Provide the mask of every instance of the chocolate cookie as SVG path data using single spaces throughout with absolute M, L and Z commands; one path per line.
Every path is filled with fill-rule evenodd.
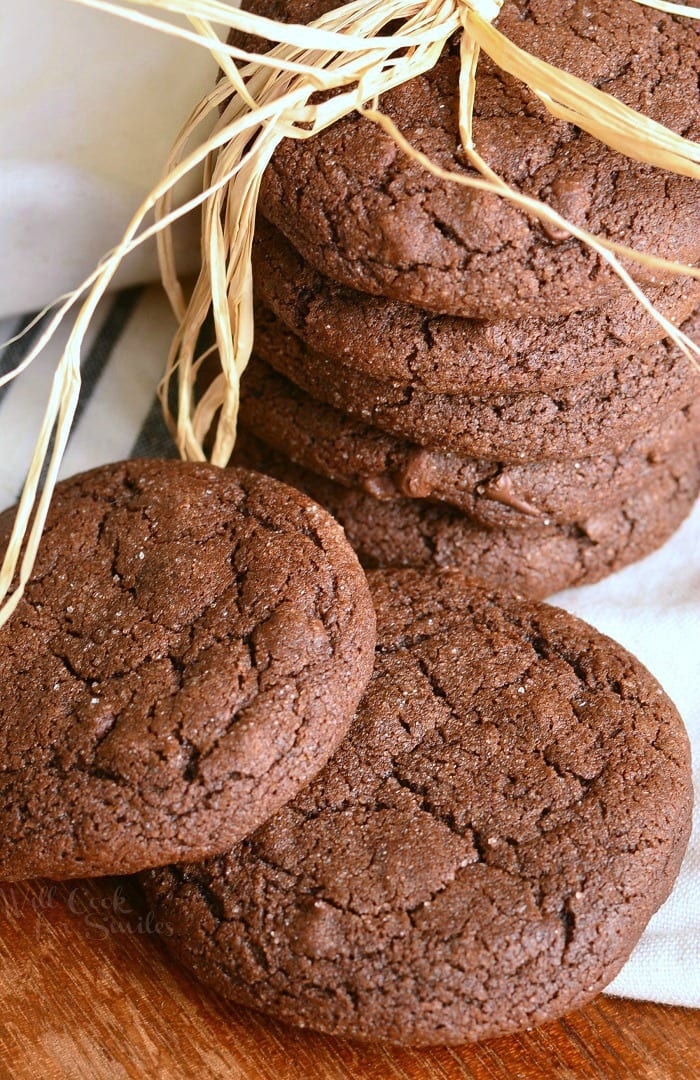
M 541 223 L 506 199 L 438 179 L 399 150 L 391 138 L 370 121 L 353 113 L 309 140 L 284 140 L 274 155 L 263 180 L 259 207 L 313 266 L 342 284 L 447 314 L 492 319 L 562 314 L 599 306 L 625 290 L 606 262 L 571 237 Z M 482 52 L 477 71 L 474 128 L 475 147 L 491 167 L 515 188 L 552 206 L 577 226 L 639 249 L 693 264 L 700 256 L 700 206 L 694 181 L 639 163 L 615 152 L 574 125 L 555 120 L 524 84 L 505 74 Z M 700 136 L 700 106 L 697 90 L 700 57 L 696 24 L 624 0 L 506 0 L 496 25 L 516 46 L 579 77 L 692 140 Z M 459 38 L 456 34 L 433 69 L 381 96 L 379 106 L 413 145 L 440 166 L 471 176 L 458 134 Z M 290 22 L 305 22 L 334 6 L 335 0 L 245 0 L 247 9 Z
M 341 1036 L 411 1045 L 457 1043 L 512 1032 L 556 1017 L 591 1000 L 619 972 L 650 917 L 670 893 L 690 832 L 692 788 L 688 739 L 677 711 L 650 673 L 622 647 L 564 611 L 487 593 L 458 571 L 422 574 L 404 571 L 369 575 L 379 621 L 375 671 L 348 738 L 315 781 L 267 824 L 224 856 L 198 865 L 160 869 L 143 876 L 147 898 L 169 930 L 166 944 L 198 978 L 224 996 L 296 1024 Z
M 344 528 L 348 539 L 365 567 L 459 567 L 491 587 L 504 588 L 537 600 L 565 588 L 595 582 L 660 548 L 688 515 L 700 490 L 700 446 L 684 446 L 648 486 L 626 494 L 619 504 L 588 515 L 572 525 L 551 526 L 544 530 L 482 528 L 456 509 L 411 499 L 388 502 L 380 501 L 362 491 L 343 487 L 298 467 L 245 432 L 241 433 L 234 460 L 280 478 L 308 493 L 334 515 Z
M 263 822 L 317 773 L 345 734 L 371 671 L 375 636 L 374 614 L 366 580 L 337 523 L 301 493 L 249 471 L 161 461 L 128 461 L 82 474 L 58 485 L 32 579 L 10 622 L 0 631 L 2 743 L 0 757 L 0 879 L 57 878 L 131 872 L 168 861 L 196 859 L 221 852 Z M 0 550 L 6 546 L 15 512 L 0 516 Z
M 570 523 L 621 500 L 626 491 L 649 484 L 678 456 L 679 446 L 700 439 L 700 397 L 690 406 L 667 419 L 653 431 L 641 435 L 622 451 L 572 461 L 548 461 L 506 465 L 426 448 L 385 433 L 317 401 L 258 359 L 253 357 L 242 381 L 240 420 L 244 427 L 297 464 L 348 487 L 359 487 L 378 499 L 418 498 L 454 505 L 484 527 L 529 528 Z
M 488 397 L 433 394 L 418 385 L 383 382 L 311 350 L 266 309 L 256 313 L 255 350 L 262 359 L 317 399 L 376 427 L 424 445 L 503 462 L 517 462 L 556 459 L 570 460 L 624 447 L 636 435 L 660 424 L 666 417 L 689 404 L 700 392 L 700 374 L 676 348 L 666 341 L 652 345 L 587 382 L 548 393 L 495 394 Z M 684 326 L 690 336 L 700 337 L 700 312 Z
M 343 364 L 382 380 L 409 383 L 435 393 L 459 394 L 553 390 L 587 381 L 643 347 L 661 339 L 665 331 L 629 294 L 618 297 L 604 308 L 559 316 L 489 322 L 434 315 L 403 303 L 369 295 L 338 285 L 306 264 L 278 230 L 259 218 L 253 252 L 256 295 L 313 350 L 340 359 Z M 660 311 L 677 325 L 686 319 L 700 303 L 700 282 L 688 278 L 646 287 L 646 293 Z

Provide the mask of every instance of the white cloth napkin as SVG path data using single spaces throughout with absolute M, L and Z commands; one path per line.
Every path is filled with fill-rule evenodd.
M 37 309 L 80 283 L 103 255 L 117 243 L 135 210 L 159 178 L 172 142 L 193 106 L 214 82 L 216 67 L 207 50 L 62 0 L 0 1 L 0 316 Z M 151 243 L 131 257 L 116 282 L 121 285 L 156 279 L 155 246 Z M 182 251 L 198 252 L 197 224 L 192 218 L 182 238 Z M 193 188 L 184 183 L 182 194 Z
M 160 170 L 168 146 L 188 110 L 212 82 L 211 63 L 197 49 L 56 0 L 35 0 L 30 4 L 2 5 L 0 12 L 0 146 L 0 314 L 19 313 L 0 323 L 0 342 L 18 328 L 20 313 L 36 309 L 77 283 L 114 242 Z M 661 552 L 599 584 L 561 594 L 553 599 L 620 641 L 645 662 L 679 706 L 694 744 L 696 789 L 700 803 L 700 716 L 698 656 L 700 645 L 700 505 L 692 517 Z M 86 342 L 82 407 L 64 462 L 63 475 L 129 455 L 173 453 L 153 398 L 174 325 L 160 290 L 153 288 L 121 292 L 101 309 Z M 651 922 L 635 952 L 608 992 L 639 998 L 700 1007 L 700 814 L 681 875 L 671 898 Z M 0 507 L 13 503 L 17 496 L 44 408 L 51 374 L 66 334 L 62 335 L 22 378 L 0 393 Z M 152 254 L 127 266 L 127 280 L 142 281 L 156 272 Z M 0 364 L 19 360 L 23 346 L 18 346 Z

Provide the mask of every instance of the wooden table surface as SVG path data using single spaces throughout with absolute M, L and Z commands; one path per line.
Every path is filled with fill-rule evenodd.
M 629 1080 L 697 1080 L 700 1075 L 700 1012 L 600 997 L 584 1010 L 528 1033 L 475 1045 L 419 1051 L 353 1044 L 296 1030 L 224 1002 L 200 987 L 168 957 L 144 912 L 133 884 L 109 881 L 0 886 L 0 1077 L 4 1080 L 106 1080 L 226 1077 L 230 1080 L 313 1080 L 344 1078 L 446 1080 L 548 1080 L 554 1078 Z

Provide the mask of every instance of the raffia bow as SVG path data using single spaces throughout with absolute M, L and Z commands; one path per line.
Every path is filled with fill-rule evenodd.
M 69 311 L 84 299 L 56 373 L 0 575 L 0 626 L 12 615 L 30 575 L 79 396 L 81 348 L 91 317 L 125 256 L 150 237 L 157 236 L 162 279 L 178 322 L 160 391 L 166 419 L 182 457 L 226 466 L 235 444 L 240 379 L 251 354 L 254 333 L 251 254 L 257 198 L 263 171 L 282 138 L 307 139 L 355 110 L 382 127 L 403 150 L 436 176 L 469 188 L 495 193 L 597 251 L 691 360 L 698 361 L 700 348 L 656 310 L 619 260 L 619 256 L 658 270 L 700 277 L 700 270 L 634 250 L 579 229 L 551 208 L 513 189 L 490 169 L 473 142 L 472 117 L 479 53 L 482 48 L 500 68 L 524 82 L 553 116 L 575 124 L 627 156 L 679 174 L 700 178 L 700 147 L 591 86 L 518 48 L 493 26 L 503 0 L 357 0 L 326 13 L 307 27 L 283 24 L 236 9 L 220 0 L 146 0 L 140 5 L 184 17 L 185 27 L 140 12 L 127 0 L 71 0 L 188 40 L 212 52 L 224 78 L 193 110 L 174 145 L 163 178 L 138 209 L 120 243 L 76 290 L 52 306 L 49 323 L 19 368 L 0 379 L 0 386 L 21 373 L 43 349 Z M 478 176 L 444 170 L 413 148 L 377 104 L 383 93 L 433 68 L 452 34 L 462 28 L 459 94 L 459 132 L 465 152 Z M 191 295 L 186 296 L 177 274 L 171 228 L 177 219 L 198 206 L 202 214 L 202 268 Z M 263 55 L 246 53 L 223 42 L 214 25 L 273 41 L 275 46 Z M 182 206 L 174 207 L 174 188 L 185 175 L 204 163 L 203 191 Z M 208 355 L 216 350 L 222 370 L 199 399 L 194 395 L 197 372 Z M 700 17 L 700 10 L 661 0 L 635 1 L 677 15 Z M 217 343 L 203 354 L 197 353 L 202 327 L 211 312 Z M 192 149 L 188 149 L 203 122 L 213 122 L 211 133 Z M 177 410 L 169 409 L 169 390 L 177 376 Z M 155 224 L 142 227 L 150 211 L 155 211 Z M 335 94 L 311 101 L 319 90 Z M 389 36 L 382 33 L 389 24 L 399 28 Z

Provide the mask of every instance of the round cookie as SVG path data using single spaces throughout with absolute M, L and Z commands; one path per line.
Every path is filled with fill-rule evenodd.
M 308 265 L 278 230 L 259 218 L 253 250 L 253 267 L 257 297 L 312 349 L 378 379 L 416 385 L 436 394 L 548 391 L 585 382 L 665 335 L 660 325 L 628 294 L 618 297 L 603 308 L 568 315 L 489 322 L 435 315 L 404 303 L 362 293 L 337 284 Z M 700 304 L 700 282 L 688 278 L 645 287 L 646 293 L 659 310 L 677 326 Z
M 668 416 L 689 404 L 700 392 L 700 373 L 668 340 L 651 345 L 588 382 L 547 393 L 494 394 L 487 397 L 432 394 L 418 385 L 383 382 L 311 350 L 265 308 L 256 313 L 255 351 L 264 361 L 308 392 L 312 397 L 378 428 L 418 443 L 500 462 L 524 462 L 555 459 L 569 460 L 624 448 L 634 436 L 660 424 Z M 690 337 L 700 337 L 700 311 L 683 326 Z
M 270 474 L 306 492 L 329 510 L 341 524 L 364 566 L 402 568 L 459 567 L 491 587 L 504 588 L 536 600 L 572 586 L 593 583 L 655 551 L 665 543 L 689 513 L 700 490 L 700 447 L 696 444 L 679 448 L 677 457 L 669 461 L 667 469 L 657 474 L 652 484 L 626 494 L 619 504 L 604 508 L 571 525 L 551 526 L 544 530 L 494 529 L 480 527 L 457 509 L 416 500 L 380 501 L 362 491 L 346 488 L 295 465 L 244 431 L 236 447 L 235 460 Z
M 374 428 L 316 400 L 254 356 L 246 370 L 241 389 L 240 421 L 245 428 L 297 464 L 348 487 L 358 487 L 378 499 L 419 498 L 453 505 L 484 527 L 533 529 L 572 522 L 621 499 L 628 490 L 650 484 L 678 455 L 680 444 L 697 442 L 700 436 L 700 399 L 667 419 L 657 428 L 641 435 L 622 451 L 573 461 L 548 461 L 506 465 L 422 447 Z
M 692 790 L 689 743 L 678 712 L 654 678 L 626 649 L 560 609 L 487 593 L 458 571 L 426 574 L 406 571 L 370 574 L 378 621 L 378 644 L 374 674 L 347 739 L 316 780 L 272 820 L 222 857 L 197 865 L 159 869 L 141 877 L 151 906 L 168 928 L 165 944 L 201 980 L 223 996 L 295 1024 L 340 1036 L 408 1045 L 451 1044 L 508 1033 L 553 1019 L 590 1001 L 620 970 L 651 916 L 672 889 L 690 833 Z
M 543 317 L 599 306 L 624 292 L 625 287 L 604 260 L 568 235 L 545 225 L 506 199 L 438 179 L 398 149 L 391 138 L 369 120 L 353 113 L 311 139 L 282 141 L 266 171 L 260 193 L 260 211 L 284 233 L 310 264 L 340 283 L 365 292 L 391 297 L 440 313 L 489 319 Z M 475 146 L 487 163 L 513 187 L 550 205 L 579 227 L 641 250 L 692 264 L 700 258 L 700 204 L 693 181 L 619 155 L 576 126 L 554 119 L 524 84 L 502 72 L 482 51 L 477 71 L 474 128 Z M 516 46 L 581 78 L 693 141 L 700 135 L 700 105 L 696 89 L 700 59 L 695 23 L 623 0 L 506 0 L 495 25 Z M 381 96 L 379 106 L 418 150 L 443 167 L 469 175 L 458 134 L 459 35 L 455 35 L 432 70 Z M 247 9 L 290 22 L 306 22 L 332 7 L 336 0 L 245 0 Z M 647 279 L 650 273 L 639 266 L 634 272 Z
M 32 579 L 10 622 L 0 631 L 2 735 L 0 749 L 0 881 L 42 876 L 56 879 L 132 872 L 169 861 L 202 858 L 225 850 L 263 822 L 317 773 L 345 735 L 372 669 L 375 635 L 374 614 L 366 579 L 338 524 L 304 495 L 273 480 L 241 469 L 221 470 L 202 464 L 141 460 L 105 466 L 58 484 Z M 0 515 L 0 549 L 6 546 L 15 511 Z

